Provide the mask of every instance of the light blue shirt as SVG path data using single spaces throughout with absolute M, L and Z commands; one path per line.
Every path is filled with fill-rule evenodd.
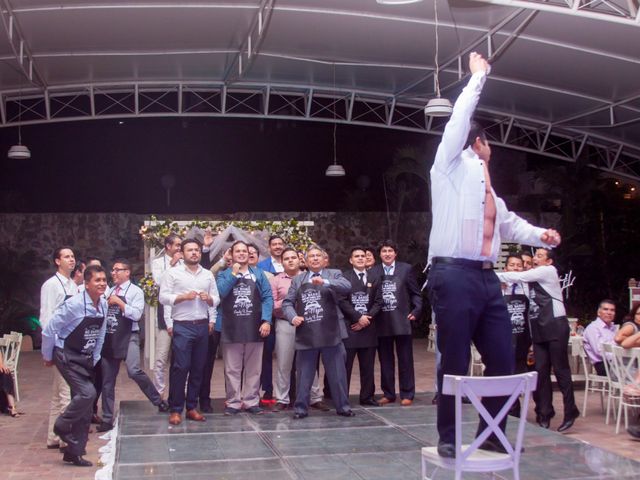
M 546 230 L 531 225 L 526 221 L 507 209 L 505 204 L 491 188 L 491 194 L 494 198 L 496 207 L 496 216 L 490 256 L 481 256 L 483 242 L 485 186 L 484 163 L 470 147 L 463 151 L 470 129 L 470 122 L 486 78 L 485 72 L 475 72 L 455 103 L 451 117 L 446 126 L 430 172 L 431 184 L 432 212 L 433 217 L 429 243 L 428 264 L 435 257 L 452 257 L 496 262 L 499 254 L 501 241 L 510 241 L 535 246 L 543 246 L 540 237 Z
M 78 326 L 83 321 L 85 317 L 96 317 L 101 316 L 105 318 L 108 306 L 105 298 L 102 295 L 99 300 L 98 309 L 95 308 L 89 295 L 84 291 L 67 300 L 58 307 L 42 333 L 42 343 L 41 350 L 44 361 L 52 361 L 54 347 L 64 348 L 64 341 Z M 100 329 L 100 333 L 95 347 L 93 351 L 94 366 L 100 358 L 106 330 L 106 322 L 103 321 Z

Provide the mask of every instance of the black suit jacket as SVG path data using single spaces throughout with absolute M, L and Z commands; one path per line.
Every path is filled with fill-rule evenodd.
M 422 311 L 422 298 L 420 289 L 418 285 L 417 280 L 412 268 L 408 263 L 396 261 L 395 264 L 394 275 L 403 278 L 410 300 L 409 310 L 417 320 L 420 316 Z M 371 282 L 375 281 L 379 283 L 381 278 L 384 274 L 383 264 L 375 264 L 368 272 L 368 278 Z

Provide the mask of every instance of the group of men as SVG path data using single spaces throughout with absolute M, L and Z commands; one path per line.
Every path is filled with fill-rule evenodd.
M 297 251 L 284 245 L 284 240 L 276 235 L 269 238 L 269 256 L 258 265 L 258 248 L 242 241 L 234 242 L 219 262 L 212 263 L 207 252 L 213 238 L 205 234 L 204 244 L 172 234 L 166 237 L 164 254 L 152 262 L 152 273 L 159 286 L 159 302 L 153 382 L 140 367 L 140 321 L 144 308 L 144 293 L 131 280 L 131 265 L 124 259 L 116 259 L 111 270 L 112 288 L 107 285 L 106 272 L 97 259 L 88 264 L 76 262 L 72 248 L 62 247 L 54 252 L 55 275 L 43 284 L 41 295 L 43 334 L 43 356 L 46 366 L 56 365 L 47 446 L 64 451 L 63 461 L 80 466 L 91 465 L 83 457 L 91 421 L 96 422 L 98 432 L 113 429 L 115 417 L 115 382 L 122 360 L 129 375 L 160 412 L 168 411 L 170 425 L 181 424 L 183 412 L 188 420 L 205 421 L 204 413 L 211 412 L 210 384 L 218 346 L 222 347 L 226 391 L 225 414 L 262 413 L 260 390 L 264 391 L 262 402 L 281 412 L 293 406 L 294 419 L 306 418 L 310 408 L 327 411 L 318 376 L 320 358 L 325 372 L 325 396 L 330 396 L 339 416 L 353 416 L 348 397 L 351 374 L 356 356 L 360 367 L 360 404 L 370 407 L 395 402 L 399 393 L 402 406 L 411 405 L 415 394 L 411 325 L 421 315 L 422 301 L 415 276 L 409 264 L 396 261 L 397 247 L 392 241 L 384 241 L 378 250 L 382 263 L 376 266 L 373 250 L 355 246 L 350 253 L 350 268 L 343 272 L 328 267 L 328 254 L 316 244 L 308 248 L 301 260 Z M 374 364 L 377 350 L 380 359 L 382 398 L 375 399 Z M 102 417 L 97 416 L 97 397 L 102 396 Z M 398 364 L 399 392 L 396 391 L 396 358 Z M 276 354 L 275 370 L 264 366 L 272 367 L 274 350 Z
M 348 400 L 349 384 L 354 361 L 358 357 L 361 379 L 360 404 L 374 406 L 396 401 L 395 366 L 398 361 L 399 394 L 402 405 L 411 405 L 415 393 L 411 325 L 421 314 L 421 297 L 415 276 L 408 264 L 396 261 L 397 248 L 393 242 L 385 241 L 378 250 L 382 263 L 374 266 L 375 256 L 370 249 L 355 246 L 350 253 L 351 268 L 343 272 L 328 267 L 328 253 L 316 244 L 308 248 L 303 258 L 278 235 L 269 237 L 269 256 L 260 263 L 257 246 L 236 240 L 220 260 L 212 264 L 208 254 L 212 239 L 207 232 L 203 243 L 170 235 L 165 240 L 165 255 L 153 262 L 153 273 L 160 287 L 159 298 L 163 311 L 158 320 L 158 337 L 167 340 L 158 342 L 155 376 L 157 389 L 163 393 L 170 342 L 172 352 L 168 397 L 171 425 L 180 424 L 184 407 L 189 420 L 204 421 L 203 413 L 212 412 L 209 389 L 217 347 L 222 345 L 226 391 L 225 414 L 234 415 L 242 411 L 261 415 L 265 403 L 280 411 L 291 408 L 292 391 L 295 386 L 294 419 L 306 418 L 309 408 L 328 410 L 319 386 L 318 367 L 321 358 L 325 374 L 325 395 L 330 395 L 338 415 L 353 416 Z M 380 358 L 383 398 L 375 399 L 374 363 L 377 349 Z M 193 332 L 191 341 L 182 333 L 185 325 L 209 325 L 209 331 Z M 202 291 L 207 291 L 212 301 L 204 309 Z M 185 402 L 183 385 L 189 377 Z M 208 279 L 206 286 L 198 283 L 200 277 Z M 274 350 L 276 354 L 275 370 L 272 368 Z

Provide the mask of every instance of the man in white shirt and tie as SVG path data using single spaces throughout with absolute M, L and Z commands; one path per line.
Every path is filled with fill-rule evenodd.
M 438 390 L 441 391 L 443 374 L 466 375 L 469 365 L 471 340 L 475 344 L 486 366 L 485 376 L 507 375 L 513 372 L 513 359 L 511 347 L 511 323 L 502 295 L 500 283 L 493 270 L 493 264 L 497 259 L 502 241 L 512 241 L 529 245 L 559 245 L 561 236 L 555 231 L 535 227 L 508 210 L 505 204 L 492 189 L 488 166 L 491 155 L 491 148 L 481 127 L 470 121 L 491 66 L 479 53 L 471 52 L 469 62 L 471 78 L 454 105 L 452 116 L 447 124 L 431 170 L 432 227 L 430 237 L 428 262 L 430 266 L 427 287 L 438 325 L 437 345 L 442 355 L 442 367 L 438 373 Z M 439 434 L 438 453 L 445 457 L 455 457 L 455 426 L 454 396 L 442 395 L 439 400 L 437 425 Z M 494 417 L 504 404 L 505 398 L 487 399 L 482 402 Z M 499 451 L 503 446 L 491 436 L 480 448 Z M 478 432 L 484 431 L 485 423 L 481 419 Z
M 55 310 L 59 306 L 78 292 L 78 286 L 70 277 L 76 263 L 74 253 L 71 248 L 66 246 L 55 249 L 53 256 L 54 265 L 57 269 L 56 273 L 41 286 L 41 293 L 40 324 L 44 331 Z M 47 440 L 47 447 L 52 449 L 66 446 L 53 431 L 54 425 L 56 420 L 70 402 L 70 388 L 57 369 L 53 369 L 53 383 Z

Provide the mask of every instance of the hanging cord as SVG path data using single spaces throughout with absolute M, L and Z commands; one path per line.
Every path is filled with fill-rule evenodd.
M 435 68 L 435 80 L 436 94 L 437 98 L 441 97 L 440 89 L 439 74 L 439 66 L 438 62 L 439 52 L 439 44 L 438 21 L 438 15 L 437 0 L 434 0 L 434 8 L 435 30 L 435 54 L 434 58 Z
M 334 165 L 337 165 L 337 145 L 336 134 L 337 130 L 336 113 L 336 105 L 337 101 L 335 97 L 336 97 L 336 66 L 334 61 L 333 66 L 333 87 L 334 91 L 333 106 L 333 117 L 334 121 L 333 130 L 333 155 Z

